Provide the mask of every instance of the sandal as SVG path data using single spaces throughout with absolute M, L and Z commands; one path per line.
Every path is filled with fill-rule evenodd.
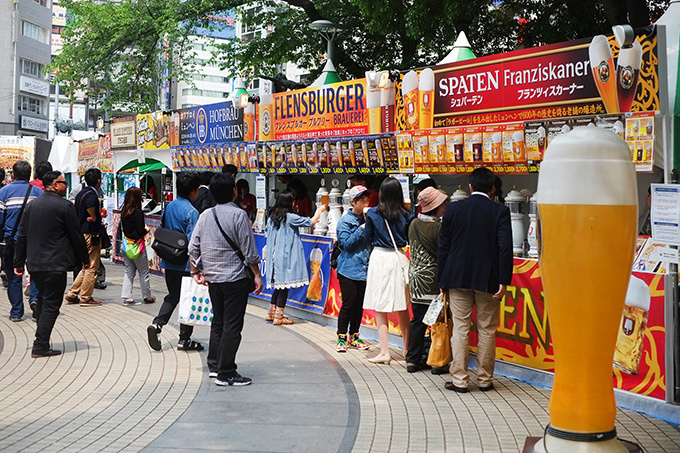
M 191 340 L 179 340 L 177 350 L 192 351 L 200 351 L 204 350 L 204 348 L 201 343 Z

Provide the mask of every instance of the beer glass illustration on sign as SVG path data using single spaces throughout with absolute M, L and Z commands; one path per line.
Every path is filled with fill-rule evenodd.
M 414 71 L 410 71 L 403 77 L 402 88 L 403 100 L 405 108 L 406 122 L 406 130 L 413 130 L 418 129 L 419 125 L 418 91 L 418 86 L 419 82 L 417 73 Z
M 612 54 L 608 39 L 603 35 L 598 35 L 594 37 L 589 47 L 589 56 L 595 82 L 605 108 L 608 113 L 629 112 L 632 106 L 637 90 L 642 60 L 642 48 L 631 31 L 627 34 L 621 32 L 615 37 L 621 48 L 617 60 L 616 69 L 614 65 Z
M 314 301 L 321 301 L 322 297 L 323 278 L 320 266 L 323 258 L 323 253 L 317 246 L 310 252 L 310 268 L 312 276 L 307 291 L 307 299 Z
M 418 89 L 419 111 L 419 129 L 429 129 L 433 127 L 434 101 L 434 89 L 435 79 L 433 70 L 429 68 L 426 68 L 421 71 Z
M 631 276 L 625 301 L 614 357 L 614 366 L 629 374 L 638 374 L 648 319 L 648 314 L 651 303 L 651 296 L 649 287 L 644 281 L 634 276 Z

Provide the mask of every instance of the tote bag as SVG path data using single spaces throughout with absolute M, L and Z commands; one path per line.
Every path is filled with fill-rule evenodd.
M 430 327 L 431 344 L 427 362 L 427 365 L 438 368 L 443 367 L 450 363 L 453 359 L 451 345 L 451 339 L 453 327 L 452 321 L 448 316 L 448 296 L 444 296 L 443 316 Z
M 210 325 L 213 317 L 213 310 L 207 285 L 200 285 L 191 277 L 183 277 L 181 286 L 178 315 L 178 322 L 187 325 Z

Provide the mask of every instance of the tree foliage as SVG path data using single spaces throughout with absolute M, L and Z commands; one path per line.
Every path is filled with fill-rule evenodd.
M 60 0 L 75 17 L 65 30 L 63 52 L 56 57 L 50 70 L 57 71 L 57 79 L 67 90 L 86 89 L 92 94 L 106 93 L 103 103 L 133 110 L 148 110 L 156 107 L 159 83 L 167 70 L 175 81 L 189 80 L 189 75 L 200 70 L 189 37 L 198 30 L 217 26 L 210 17 L 228 10 L 248 29 L 264 29 L 243 39 L 220 44 L 213 56 L 214 62 L 247 79 L 259 74 L 275 75 L 284 63 L 291 61 L 317 75 L 323 66 L 326 43 L 309 25 L 313 20 L 326 19 L 342 28 L 335 40 L 335 65 L 342 78 L 362 77 L 367 70 L 386 69 L 406 69 L 436 64 L 449 52 L 459 32 L 465 32 L 477 56 L 509 51 L 521 46 L 534 46 L 610 33 L 612 24 L 629 22 L 636 27 L 645 27 L 666 9 L 669 0 L 654 1 L 636 0 L 599 0 L 588 2 L 576 0 L 294 0 L 247 2 L 235 0 L 126 0 L 102 3 L 98 0 Z

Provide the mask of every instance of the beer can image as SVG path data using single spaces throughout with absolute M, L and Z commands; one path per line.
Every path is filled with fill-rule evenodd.
M 635 171 L 626 142 L 613 132 L 597 127 L 580 127 L 554 138 L 548 145 L 539 173 L 537 197 L 540 222 L 539 259 L 555 358 L 555 378 L 549 406 L 551 430 L 545 438 L 548 448 L 566 440 L 575 433 L 602 435 L 610 440 L 615 427 L 616 409 L 612 379 L 612 362 L 633 260 L 637 229 L 637 185 Z

